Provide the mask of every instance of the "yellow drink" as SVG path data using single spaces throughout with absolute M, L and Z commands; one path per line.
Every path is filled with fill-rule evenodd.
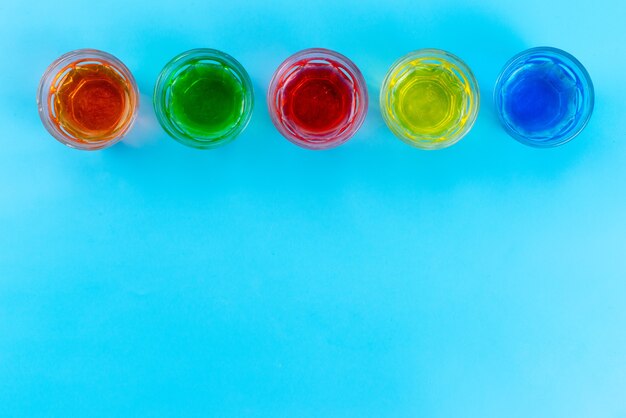
M 404 141 L 419 148 L 430 149 L 442 148 L 451 145 L 461 139 L 471 128 L 476 118 L 479 104 L 479 96 L 477 84 L 468 67 L 457 58 L 442 51 L 424 50 L 407 55 L 392 66 L 385 79 L 381 93 L 381 110 L 386 123 L 394 134 Z

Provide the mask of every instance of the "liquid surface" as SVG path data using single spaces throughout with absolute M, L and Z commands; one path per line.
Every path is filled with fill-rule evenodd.
M 349 121 L 355 99 L 354 85 L 349 77 L 338 69 L 339 64 L 325 63 L 297 63 L 296 66 L 303 66 L 282 82 L 283 110 L 283 118 L 299 131 L 309 134 L 322 135 L 339 129 Z
M 173 122 L 177 124 L 179 128 L 191 136 L 216 137 L 226 133 L 236 126 L 241 118 L 244 111 L 244 88 L 241 82 L 228 67 L 214 63 L 197 63 L 189 66 L 168 82 L 171 87 L 168 113 Z
M 565 129 L 575 121 L 577 110 L 577 80 L 557 63 L 552 61 L 529 63 L 520 67 L 504 84 L 502 90 L 504 119 L 517 131 L 527 135 L 551 136 Z
M 54 96 L 53 106 L 54 112 L 53 122 L 74 136 L 85 141 L 95 141 L 114 134 L 130 117 L 129 91 L 130 87 L 126 80 L 116 71 L 106 64 L 91 63 L 87 64 L 78 63 L 71 65 L 59 73 L 59 79 L 51 91 Z
M 399 76 L 391 80 L 390 85 L 392 89 L 390 105 L 400 124 L 413 134 L 434 137 L 445 137 L 446 133 L 464 121 L 464 112 L 467 94 L 465 83 L 445 65 L 437 64 L 425 64 L 418 61 L 414 63 L 409 63 L 405 69 L 400 70 Z

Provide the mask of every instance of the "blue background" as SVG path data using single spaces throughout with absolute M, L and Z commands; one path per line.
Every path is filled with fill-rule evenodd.
M 350 1 L 121 1 L 93 2 L 61 1 L 2 2 L 0 9 L 1 92 L 0 103 L 0 416 L 433 417 L 626 417 L 626 172 L 625 1 L 526 0 L 518 2 L 496 0 Z M 60 145 L 43 130 L 35 107 L 37 81 L 49 63 L 66 51 L 87 47 L 106 50 L 123 60 L 135 75 L 142 95 L 140 118 L 126 141 L 102 152 L 79 152 Z M 318 153 L 300 149 L 278 135 L 268 117 L 264 94 L 274 69 L 291 53 L 317 45 L 347 54 L 361 68 L 368 83 L 371 103 L 366 123 L 354 139 L 338 149 Z M 585 64 L 596 85 L 596 110 L 584 134 L 559 149 L 535 150 L 518 144 L 499 127 L 490 95 L 502 64 L 519 51 L 542 44 L 569 50 Z M 249 128 L 232 145 L 206 152 L 186 148 L 167 137 L 156 124 L 151 105 L 152 86 L 162 66 L 174 55 L 194 47 L 213 47 L 230 53 L 248 69 L 255 86 L 256 106 Z M 376 100 L 385 70 L 401 55 L 422 47 L 444 48 L 458 55 L 472 67 L 481 86 L 482 108 L 473 132 L 452 148 L 431 153 L 410 148 L 387 132 Z

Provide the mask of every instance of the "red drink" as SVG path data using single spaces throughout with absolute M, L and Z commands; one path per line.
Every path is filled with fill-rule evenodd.
M 299 52 L 287 59 L 278 69 L 274 75 L 268 93 L 268 104 L 273 122 L 277 128 L 287 139 L 300 146 L 311 149 L 326 149 L 340 145 L 352 137 L 363 123 L 367 109 L 368 98 L 364 80 L 358 68 L 347 58 L 332 51 L 321 49 L 310 49 Z

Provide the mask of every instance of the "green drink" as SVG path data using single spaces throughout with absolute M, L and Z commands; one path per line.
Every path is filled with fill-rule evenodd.
M 246 126 L 250 119 L 253 105 L 252 86 L 248 75 L 241 65 L 233 58 L 219 51 L 207 49 L 196 49 L 179 55 L 167 64 L 159 76 L 154 95 L 154 105 L 158 120 L 167 133 L 181 143 L 197 148 L 212 148 L 228 142 L 236 137 Z

